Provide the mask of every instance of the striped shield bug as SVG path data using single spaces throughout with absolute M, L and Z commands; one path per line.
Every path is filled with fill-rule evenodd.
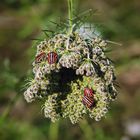
M 35 61 L 35 63 L 39 63 L 46 59 L 46 53 L 45 52 L 41 52 L 40 54 L 36 56 Z
M 84 95 L 82 99 L 83 104 L 89 108 L 91 108 L 93 106 L 94 102 L 93 94 L 93 90 L 89 88 L 85 88 L 84 91 Z
M 83 104 L 89 108 L 91 108 L 92 107 L 94 103 L 94 99 L 92 98 L 87 96 L 83 96 L 82 100 Z
M 47 55 L 47 59 L 49 64 L 51 64 L 56 63 L 56 62 L 58 58 L 58 57 L 57 53 L 53 52 L 49 52 Z
M 85 88 L 84 91 L 84 96 L 91 97 L 93 97 L 93 90 L 89 88 Z

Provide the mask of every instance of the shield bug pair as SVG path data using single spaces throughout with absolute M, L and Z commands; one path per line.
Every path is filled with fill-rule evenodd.
M 49 52 L 46 56 L 46 53 L 45 52 L 41 52 L 40 54 L 36 56 L 35 61 L 35 63 L 41 63 L 42 61 L 46 61 L 47 60 L 49 64 L 52 64 L 57 62 L 58 57 L 57 53 L 53 52 Z

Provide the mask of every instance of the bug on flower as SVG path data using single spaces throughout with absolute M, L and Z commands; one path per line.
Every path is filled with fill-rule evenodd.
M 46 53 L 45 52 L 41 52 L 40 54 L 36 56 L 35 61 L 35 63 L 39 63 L 46 59 Z
M 94 99 L 92 98 L 87 96 L 83 96 L 82 100 L 83 104 L 89 108 L 91 108 L 92 107 L 94 103 Z
M 47 59 L 49 64 L 51 64 L 56 63 L 56 62 L 58 58 L 58 57 L 57 53 L 53 52 L 51 52 L 47 54 Z
M 84 95 L 82 99 L 83 104 L 89 108 L 91 108 L 93 106 L 94 102 L 93 94 L 93 90 L 89 88 L 85 88 L 84 91 Z
M 91 97 L 93 97 L 93 90 L 89 88 L 85 88 L 84 91 L 84 96 Z

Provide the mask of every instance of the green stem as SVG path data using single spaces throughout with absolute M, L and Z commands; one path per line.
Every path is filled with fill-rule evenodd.
M 69 31 L 71 34 L 72 30 L 73 22 L 72 23 L 73 17 L 73 0 L 68 0 L 68 16 L 69 24 L 70 28 L 69 26 Z
M 58 139 L 59 131 L 59 121 L 54 122 L 56 123 L 52 123 L 50 124 L 49 135 L 49 139 L 52 140 L 57 140 Z
M 81 129 L 86 140 L 93 140 L 94 137 L 92 128 L 91 127 L 87 121 L 88 120 L 82 120 L 80 124 L 79 123 L 80 129 Z

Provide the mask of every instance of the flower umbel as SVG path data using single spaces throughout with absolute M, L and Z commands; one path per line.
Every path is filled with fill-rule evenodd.
M 40 99 L 45 99 L 44 108 L 44 113 L 46 118 L 50 118 L 52 122 L 57 121 L 60 117 L 65 118 L 69 118 L 73 124 L 81 120 L 86 114 L 98 121 L 107 113 L 110 101 L 114 100 L 117 94 L 114 84 L 115 80 L 114 67 L 110 59 L 106 56 L 105 51 L 109 44 L 99 36 L 95 36 L 86 38 L 80 33 L 76 31 L 78 30 L 74 30 L 70 33 L 65 33 L 57 34 L 49 39 L 46 39 L 38 44 L 35 59 L 33 63 L 33 70 L 34 78 L 30 85 L 24 93 L 25 100 L 28 102 L 32 102 L 39 98 Z M 88 93 L 84 96 L 84 89 L 86 88 L 93 89 L 90 98 Z M 82 102 L 84 97 L 84 103 Z

